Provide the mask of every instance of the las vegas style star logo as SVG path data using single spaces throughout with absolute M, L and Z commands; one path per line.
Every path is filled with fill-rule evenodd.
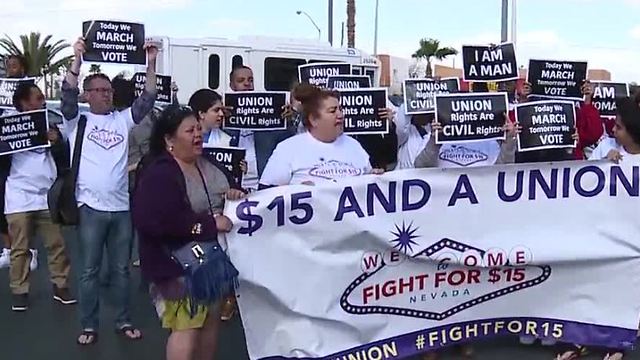
M 104 129 L 100 129 L 96 126 L 94 126 L 89 134 L 87 138 L 102 148 L 106 150 L 110 150 L 124 141 L 124 136 L 115 131 L 111 130 Z
M 345 312 L 356 315 L 385 314 L 426 319 L 440 321 L 480 304 L 539 285 L 549 279 L 551 272 L 551 266 L 532 265 L 533 255 L 531 250 L 523 246 L 517 246 L 507 250 L 495 248 L 482 249 L 448 238 L 437 240 L 421 250 L 413 252 L 426 240 L 414 223 L 403 221 L 392 229 L 388 240 L 391 245 L 384 251 L 368 251 L 364 253 L 360 266 L 361 274 L 348 285 L 340 299 L 340 306 Z

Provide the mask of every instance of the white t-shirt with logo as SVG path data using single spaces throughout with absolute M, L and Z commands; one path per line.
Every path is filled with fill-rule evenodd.
M 5 214 L 12 214 L 25 212 L 46 210 L 48 209 L 47 194 L 57 175 L 55 163 L 48 147 L 11 154 L 11 167 L 10 172 L 5 185 Z
M 500 145 L 497 141 L 491 140 L 486 141 L 462 143 L 444 144 L 440 147 L 438 158 L 438 168 L 445 168 L 472 167 L 479 166 L 490 166 L 495 164 L 500 154 Z
M 130 108 L 120 111 L 115 111 L 106 115 L 98 115 L 87 112 L 82 114 L 88 117 L 84 136 L 76 190 L 77 201 L 80 205 L 84 204 L 96 210 L 113 212 L 129 210 L 128 174 L 127 172 L 128 138 L 131 128 L 135 125 Z M 71 159 L 75 150 L 75 140 L 80 113 L 74 120 L 64 120 L 66 136 L 69 140 L 71 147 Z
M 309 180 L 315 184 L 330 182 L 335 182 L 347 177 L 364 175 L 372 172 L 368 154 L 356 140 L 346 135 L 342 134 L 332 143 L 321 142 L 313 137 L 308 131 L 289 138 L 278 144 L 267 164 L 260 180 L 263 185 L 279 185 L 300 184 Z
M 618 144 L 615 138 L 608 137 L 608 138 L 603 139 L 593 151 L 588 160 L 597 160 L 606 159 L 608 154 L 612 150 L 617 150 L 622 156 L 622 162 L 626 159 L 632 159 L 636 162 L 640 160 L 640 154 L 629 154 L 624 148 L 624 147 Z

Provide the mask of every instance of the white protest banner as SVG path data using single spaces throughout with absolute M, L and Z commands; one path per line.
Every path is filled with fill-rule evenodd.
M 50 144 L 47 136 L 48 130 L 48 111 L 45 109 L 4 116 L 0 116 L 0 155 L 10 154 L 24 151 L 50 147 Z
M 412 78 L 404 80 L 403 89 L 403 93 L 405 109 L 405 114 L 409 115 L 431 113 L 435 113 L 435 96 L 441 94 L 458 93 L 460 90 L 459 78 L 454 77 L 452 78 L 435 79 L 423 78 Z
M 19 79 L 15 78 L 0 78 L 0 109 L 14 109 L 13 100 L 13 96 L 15 91 L 19 84 L 24 83 L 34 83 L 36 78 L 23 78 Z
M 593 96 L 592 100 L 593 104 L 598 110 L 601 117 L 610 118 L 615 118 L 617 109 L 616 104 L 617 99 L 630 96 L 630 91 L 628 83 L 623 83 L 608 81 L 591 81 L 593 88 Z
M 514 80 L 519 78 L 519 72 L 516 59 L 515 50 L 513 43 L 504 43 L 499 45 L 493 46 L 489 45 L 481 46 L 473 45 L 475 46 L 466 45 L 462 46 L 463 68 L 463 81 L 488 82 Z
M 338 184 L 272 188 L 252 194 L 248 199 L 227 203 L 225 213 L 235 225 L 227 237 L 229 255 L 240 273 L 238 300 L 251 360 L 317 359 L 330 360 L 375 359 L 402 359 L 435 349 L 496 336 L 526 334 L 580 345 L 630 348 L 635 342 L 640 310 L 640 225 L 638 221 L 640 181 L 639 165 L 628 160 L 618 165 L 607 162 L 578 162 L 482 167 L 470 169 L 428 169 L 396 171 L 377 176 L 352 177 Z
M 82 56 L 83 62 L 93 62 L 123 64 L 146 65 L 147 61 L 146 52 L 144 48 L 145 38 L 145 30 L 143 24 L 118 21 L 100 20 L 84 21 L 82 31 L 85 36 L 86 51 Z
M 531 95 L 547 98 L 562 98 L 572 100 L 583 100 L 581 88 L 584 83 L 588 73 L 588 63 L 584 61 L 532 60 L 529 61 L 529 66 L 527 74 L 527 80 L 531 85 Z

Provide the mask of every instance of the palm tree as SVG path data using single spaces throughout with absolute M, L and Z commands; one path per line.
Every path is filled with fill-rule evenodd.
M 0 40 L 0 47 L 9 55 L 19 55 L 24 57 L 27 61 L 28 67 L 27 71 L 29 76 L 42 76 L 42 69 L 47 66 L 51 69 L 60 67 L 68 61 L 73 56 L 67 56 L 55 61 L 54 60 L 59 53 L 71 46 L 62 40 L 60 40 L 54 43 L 50 43 L 52 35 L 47 35 L 41 40 L 41 34 L 37 32 L 32 32 L 28 35 L 20 35 L 21 48 L 7 35 Z
M 355 4 L 355 0 L 347 0 L 347 40 L 349 48 L 355 48 L 355 15 L 356 11 Z
M 90 74 L 96 74 L 101 72 L 101 68 L 99 64 L 91 64 L 89 71 Z
M 45 77 L 45 94 L 48 94 L 49 81 L 53 81 L 53 75 L 60 74 L 62 69 L 69 66 L 73 56 L 65 56 L 63 57 L 57 56 L 64 50 L 71 46 L 62 40 L 52 42 L 52 35 L 47 35 L 42 40 L 40 32 L 32 32 L 28 35 L 20 35 L 20 46 L 13 41 L 6 33 L 4 38 L 0 39 L 0 48 L 7 53 L 3 55 L 18 55 L 24 57 L 27 63 L 27 75 L 35 77 Z M 47 75 L 50 75 L 51 79 L 47 79 Z
M 434 58 L 438 60 L 442 60 L 449 56 L 458 54 L 458 51 L 456 49 L 449 47 L 440 47 L 440 41 L 435 39 L 421 39 L 419 43 L 420 47 L 411 57 L 421 60 L 426 60 L 427 64 L 426 71 L 426 77 L 431 77 L 433 73 L 432 62 Z

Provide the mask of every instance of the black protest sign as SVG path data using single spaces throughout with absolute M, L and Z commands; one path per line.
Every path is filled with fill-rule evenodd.
M 239 92 L 225 93 L 224 100 L 225 105 L 232 108 L 231 115 L 224 120 L 224 128 L 234 130 L 245 130 L 262 131 L 286 129 L 287 125 L 283 115 L 284 107 L 287 102 L 287 93 L 283 92 L 257 92 L 247 91 L 243 92 Z
M 380 109 L 387 109 L 387 89 L 383 88 L 372 88 L 368 89 L 340 89 L 340 102 L 344 116 L 344 132 L 352 135 L 365 134 L 385 134 L 389 132 L 389 120 L 382 119 L 380 115 Z
M 467 94 L 449 94 L 436 96 L 436 120 L 441 124 L 442 128 L 440 132 L 436 133 L 436 143 L 483 141 L 493 139 L 505 139 L 504 129 L 505 119 L 505 114 L 508 110 L 507 93 L 469 93 Z
M 516 58 L 514 45 L 511 43 L 504 43 L 494 47 L 490 46 L 462 46 L 463 64 L 463 81 L 483 82 L 504 81 L 518 79 L 519 75 Z
M 530 60 L 528 69 L 527 80 L 531 85 L 531 95 L 547 98 L 561 98 L 579 100 L 583 98 L 581 88 L 587 76 L 587 62 L 560 61 L 552 60 Z
M 571 136 L 575 133 L 576 113 L 573 101 L 552 100 L 546 101 L 537 101 L 520 104 L 516 106 L 516 120 L 523 129 L 517 136 L 518 147 L 518 151 L 522 152 L 558 148 L 572 148 L 576 146 L 576 143 Z
M 241 168 L 241 162 L 245 159 L 246 153 L 245 149 L 234 147 L 214 147 L 210 148 L 208 147 L 203 149 L 203 156 L 213 163 L 217 163 L 222 165 L 229 171 L 236 181 L 237 185 L 242 183 L 243 172 Z
M 458 93 L 460 89 L 459 78 L 446 78 L 438 80 L 423 78 L 405 79 L 403 88 L 404 96 L 405 114 L 410 115 L 416 114 L 435 113 L 435 96 L 441 94 Z
M 161 75 L 156 75 L 156 88 L 157 90 L 156 101 L 164 103 L 171 103 L 172 101 L 171 96 L 172 98 L 171 84 L 172 80 L 171 76 Z M 144 91 L 146 83 L 146 74 L 142 72 L 134 73 L 133 79 L 135 88 L 134 93 L 134 98 L 138 98 L 142 93 Z
M 21 79 L 9 78 L 0 78 L 0 108 L 10 109 L 14 109 L 13 100 L 13 95 L 15 91 L 19 84 L 24 83 L 34 83 L 35 79 L 33 78 L 25 78 Z
M 115 21 L 96 20 L 83 22 L 83 33 L 86 39 L 85 41 L 86 51 L 82 56 L 83 61 L 88 62 L 146 65 L 147 59 L 144 47 L 145 39 L 145 31 L 144 24 Z
M 8 154 L 41 148 L 50 146 L 47 135 L 48 131 L 48 113 L 46 109 L 33 111 L 0 117 L 0 155 Z
M 329 76 L 347 75 L 351 75 L 351 64 L 345 63 L 312 63 L 298 66 L 298 79 L 300 83 L 306 83 L 320 87 L 327 87 L 327 81 Z
M 327 83 L 326 87 L 329 89 L 348 89 L 371 88 L 371 80 L 368 76 L 364 75 L 340 75 L 338 76 L 329 76 L 327 79 Z
M 616 117 L 616 99 L 628 97 L 630 93 L 628 83 L 619 83 L 607 81 L 591 81 L 593 92 L 592 104 L 598 109 L 601 117 L 614 118 Z

